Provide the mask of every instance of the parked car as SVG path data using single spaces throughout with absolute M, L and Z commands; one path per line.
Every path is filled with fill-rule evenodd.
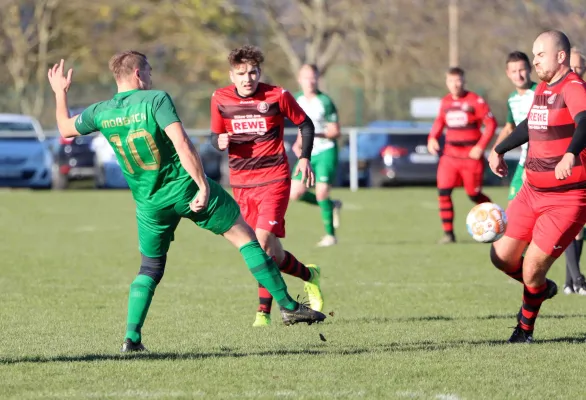
M 427 139 L 431 124 L 396 121 L 376 121 L 368 126 L 375 128 L 391 128 L 395 129 L 408 128 L 421 128 L 426 133 L 392 134 L 370 134 L 366 132 L 358 135 L 358 170 L 359 186 L 369 186 L 378 187 L 402 184 L 435 184 L 439 157 L 428 152 L 427 147 Z M 343 186 L 349 186 L 349 146 L 344 146 L 340 154 L 339 184 Z M 484 178 L 485 185 L 505 185 L 509 183 L 510 176 L 502 180 L 492 173 L 486 164 Z M 507 152 L 504 158 L 509 166 L 510 171 L 514 171 L 520 155 L 519 151 Z M 445 135 L 439 138 L 440 145 L 443 149 Z M 488 151 L 485 156 L 488 157 Z
M 7 187 L 25 187 L 41 189 L 50 189 L 52 184 L 51 169 L 54 160 L 47 140 L 39 123 L 35 118 L 29 116 L 13 114 L 0 114 L 0 186 Z
M 427 153 L 427 133 L 431 128 L 431 123 L 427 123 L 407 121 L 375 121 L 366 126 L 364 131 L 360 132 L 357 137 L 358 173 L 359 186 L 380 186 L 388 180 L 395 182 L 412 182 L 425 183 L 434 181 L 437 162 L 437 158 Z M 338 175 L 337 183 L 341 186 L 349 186 L 350 180 L 350 158 L 349 143 L 340 148 Z M 395 129 L 416 128 L 426 133 L 408 134 L 391 134 L 369 133 L 367 128 L 384 129 Z
M 65 138 L 59 137 L 55 150 L 55 162 L 52 169 L 53 188 L 59 190 L 66 189 L 71 181 L 89 179 L 93 179 L 95 170 L 94 165 L 94 154 L 91 145 L 95 135 L 91 134 L 89 135 L 79 136 L 72 138 Z M 82 107 L 70 108 L 70 115 L 76 115 L 81 113 L 86 108 Z

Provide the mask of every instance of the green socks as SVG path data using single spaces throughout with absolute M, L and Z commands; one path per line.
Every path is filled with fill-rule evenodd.
M 148 276 L 139 274 L 130 286 L 130 290 L 128 307 L 127 328 L 125 339 L 129 339 L 136 343 L 141 342 L 141 329 L 146 318 L 157 283 L 153 279 Z
M 243 257 L 248 268 L 258 282 L 267 289 L 280 306 L 290 310 L 296 309 L 297 304 L 288 294 L 286 285 L 276 264 L 273 259 L 268 256 L 256 240 L 246 244 L 239 249 Z
M 303 202 L 310 203 L 308 204 L 314 205 L 318 205 L 318 202 L 316 196 L 313 192 L 307 191 L 306 191 L 299 200 Z
M 326 233 L 327 235 L 335 236 L 335 230 L 333 224 L 333 215 L 334 203 L 329 199 L 317 202 L 321 210 L 322 219 Z

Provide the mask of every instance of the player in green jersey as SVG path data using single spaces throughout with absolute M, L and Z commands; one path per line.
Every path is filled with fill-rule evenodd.
M 340 135 L 337 111 L 332 99 L 317 88 L 319 73 L 316 65 L 306 65 L 299 70 L 298 82 L 303 90 L 294 96 L 298 103 L 311 119 L 315 127 L 315 135 L 314 144 L 311 156 L 311 165 L 315 173 L 315 194 L 308 191 L 306 186 L 301 180 L 301 176 L 293 177 L 291 192 L 291 199 L 306 202 L 320 207 L 326 235 L 319 241 L 318 246 L 323 247 L 331 246 L 337 243 L 335 229 L 339 227 L 339 213 L 341 206 L 341 201 L 330 199 L 330 189 L 335 180 L 338 162 L 338 146 L 336 140 Z M 301 153 L 301 137 L 299 134 L 297 140 L 293 147 L 294 152 L 298 157 Z
M 163 91 L 151 90 L 151 68 L 146 57 L 139 52 L 128 51 L 113 55 L 109 65 L 117 84 L 118 92 L 112 99 L 92 104 L 79 116 L 70 117 L 67 104 L 67 92 L 71 84 L 72 69 L 65 76 L 63 59 L 47 72 L 56 100 L 56 116 L 58 128 L 62 137 L 73 137 L 99 131 L 105 136 L 115 152 L 135 201 L 141 266 L 138 274 L 130 286 L 126 335 L 122 348 L 122 352 L 143 351 L 141 332 L 155 289 L 163 277 L 167 253 L 179 222 L 184 218 L 217 235 L 221 235 L 238 248 L 248 268 L 258 282 L 268 289 L 280 306 L 285 325 L 301 322 L 313 323 L 324 320 L 326 316 L 292 300 L 275 262 L 262 250 L 252 230 L 244 221 L 234 200 L 221 186 L 206 177 L 198 154 L 184 129 L 169 95 Z
M 508 55 L 506 62 L 506 74 L 515 87 L 515 91 L 511 92 L 508 98 L 507 105 L 507 120 L 496 141 L 495 146 L 511 134 L 515 127 L 523 121 L 527 116 L 533 102 L 534 95 L 537 84 L 531 80 L 531 64 L 528 57 L 525 53 L 518 51 L 514 51 Z M 517 168 L 511 182 L 509 192 L 509 201 L 513 199 L 519 191 L 524 181 L 524 165 L 527 154 L 528 144 L 521 145 L 521 154 Z

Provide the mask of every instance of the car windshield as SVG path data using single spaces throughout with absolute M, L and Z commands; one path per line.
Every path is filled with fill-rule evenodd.
M 30 122 L 0 121 L 0 138 L 39 138 L 32 123 Z

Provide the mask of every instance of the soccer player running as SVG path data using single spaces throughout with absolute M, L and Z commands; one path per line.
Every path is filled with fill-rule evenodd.
M 566 261 L 566 278 L 564 288 L 564 293 L 569 295 L 573 293 L 581 295 L 586 295 L 586 279 L 580 269 L 580 261 L 583 245 L 583 229 L 579 233 L 565 251 Z M 572 48 L 570 56 L 570 67 L 572 71 L 582 78 L 585 72 L 585 59 L 583 54 L 576 48 Z
M 451 67 L 446 74 L 446 83 L 449 93 L 441 101 L 439 114 L 435 121 L 429 134 L 427 146 L 430 153 L 436 155 L 440 152 L 440 146 L 438 140 L 446 127 L 445 147 L 439 161 L 437 172 L 437 186 L 439 194 L 439 212 L 444 232 L 444 236 L 439 240 L 439 244 L 455 243 L 456 239 L 453 229 L 454 211 L 451 195 L 454 188 L 463 185 L 468 196 L 474 203 L 478 204 L 491 201 L 482 191 L 484 170 L 484 151 L 494 135 L 497 123 L 488 105 L 479 95 L 465 89 L 465 73 L 461 68 Z M 481 132 L 480 127 L 484 124 L 485 130 Z
M 222 235 L 239 250 L 247 266 L 258 282 L 263 284 L 275 297 L 281 308 L 283 319 L 286 324 L 301 322 L 313 323 L 325 319 L 324 315 L 296 302 L 290 297 L 277 265 L 262 249 L 250 227 L 244 222 L 237 205 L 229 194 L 213 181 L 206 177 L 198 154 L 183 127 L 170 96 L 165 91 L 151 90 L 151 68 L 145 55 L 135 51 L 127 51 L 113 55 L 109 64 L 119 91 L 112 99 L 93 104 L 78 116 L 71 118 L 67 107 L 67 92 L 71 84 L 72 69 L 64 76 L 64 60 L 48 71 L 48 77 L 56 99 L 56 118 L 60 134 L 65 137 L 73 137 L 99 131 L 106 137 L 114 150 L 135 201 L 141 264 L 139 272 L 130 287 L 126 335 L 122 348 L 123 352 L 143 351 L 141 332 L 154 293 L 164 274 L 168 251 L 176 228 L 182 218 L 189 219 L 200 227 L 218 235 Z
M 282 272 L 302 279 L 312 309 L 321 311 L 323 307 L 323 298 L 320 287 L 320 268 L 315 265 L 304 265 L 290 253 L 284 250 L 279 238 L 285 237 L 285 216 L 290 196 L 291 180 L 289 166 L 283 142 L 284 118 L 288 118 L 300 128 L 302 140 L 301 155 L 293 175 L 302 174 L 302 182 L 308 186 L 314 185 L 314 176 L 310 163 L 314 134 L 314 125 L 287 90 L 260 82 L 263 53 L 257 47 L 245 45 L 232 51 L 228 57 L 230 68 L 229 75 L 233 84 L 215 91 L 211 100 L 211 121 L 212 143 L 220 151 L 228 150 L 229 158 L 230 180 L 234 196 L 246 221 L 255 231 L 262 248 L 274 259 Z M 259 306 L 253 326 L 262 327 L 270 324 L 270 314 L 273 297 L 264 284 L 259 283 Z
M 302 182 L 300 175 L 294 176 L 291 189 L 291 200 L 299 200 L 314 205 L 318 205 L 321 210 L 322 219 L 326 235 L 318 242 L 317 247 L 328 247 L 337 244 L 335 231 L 339 226 L 339 214 L 342 202 L 330 199 L 330 188 L 335 180 L 338 162 L 338 147 L 336 139 L 340 136 L 340 130 L 336 108 L 331 98 L 318 89 L 319 72 L 317 66 L 306 64 L 301 67 L 298 77 L 298 82 L 302 90 L 294 96 L 298 103 L 313 122 L 315 129 L 315 136 L 313 148 L 311 155 L 311 165 L 315 173 L 315 194 L 307 190 L 307 186 Z M 302 140 L 300 132 L 292 149 L 299 158 L 302 148 Z
M 507 121 L 497 138 L 494 148 L 507 137 L 511 134 L 515 127 L 521 123 L 527 116 L 533 102 L 534 95 L 537 84 L 531 80 L 531 72 L 532 68 L 528 57 L 525 53 L 518 51 L 514 51 L 508 55 L 506 62 L 506 74 L 515 87 L 514 91 L 510 93 L 507 103 Z M 521 155 L 513 177 L 511 181 L 508 199 L 510 201 L 514 198 L 519 191 L 523 183 L 525 171 L 524 164 L 526 159 L 528 143 L 521 145 Z
M 586 155 L 584 151 L 586 144 L 586 84 L 578 75 L 570 70 L 570 43 L 566 35 L 559 31 L 551 30 L 540 34 L 533 44 L 534 64 L 538 76 L 542 81 L 536 88 L 533 104 L 527 118 L 518 125 L 513 132 L 492 151 L 489 160 L 490 169 L 501 178 L 507 174 L 507 165 L 503 159 L 503 154 L 525 143 L 529 143 L 526 165 L 526 181 L 507 209 L 508 225 L 505 235 L 491 246 L 491 260 L 495 266 L 524 285 L 522 306 L 517 318 L 518 325 L 509 339 L 510 343 L 532 343 L 535 322 L 543 301 L 554 296 L 558 290 L 554 282 L 546 279 L 546 274 L 556 259 L 562 254 L 586 223 Z

